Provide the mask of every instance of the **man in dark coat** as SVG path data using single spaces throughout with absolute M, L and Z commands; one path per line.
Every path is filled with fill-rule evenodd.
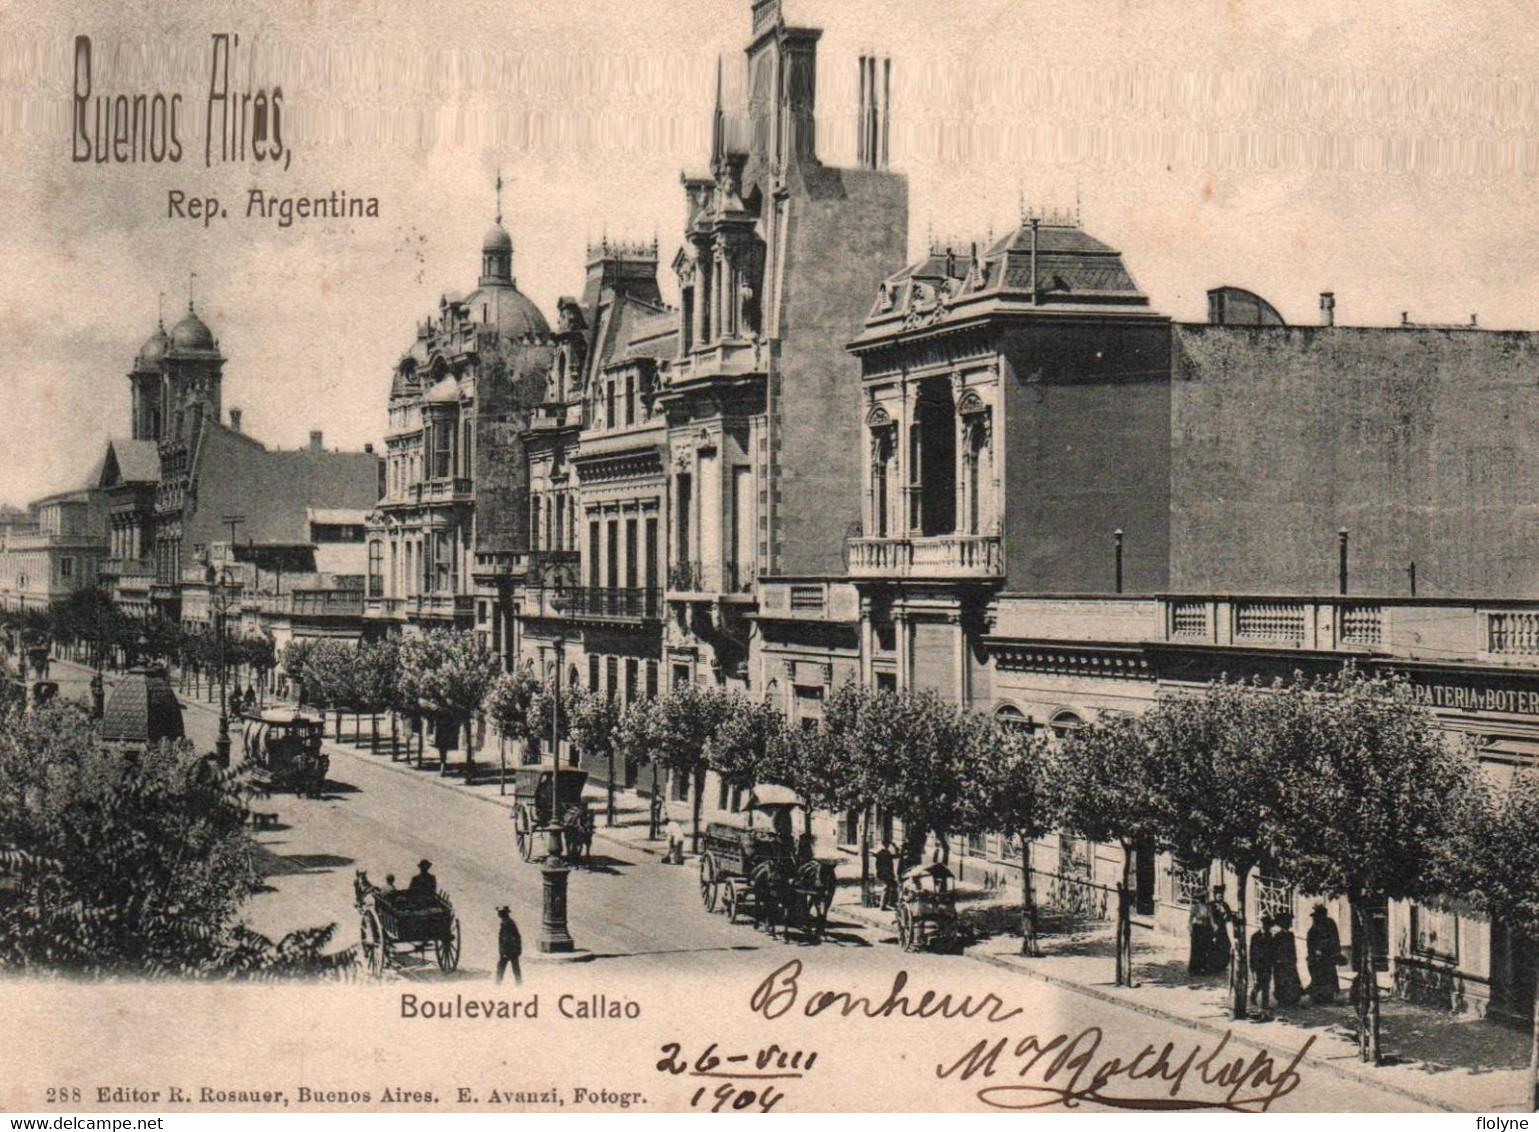
M 890 842 L 885 842 L 875 855 L 875 874 L 876 880 L 881 889 L 880 902 L 879 906 L 881 910 L 889 910 L 895 897 L 897 889 L 896 864 L 894 851 Z
M 1272 945 L 1271 930 L 1274 922 L 1272 915 L 1262 915 L 1260 928 L 1251 935 L 1249 942 L 1249 963 L 1253 981 L 1249 997 L 1251 1003 L 1259 1006 L 1263 1012 L 1270 1010 L 1272 975 Z
M 436 877 L 431 873 L 432 863 L 425 859 L 419 862 L 419 872 L 413 876 L 408 885 L 408 894 L 417 902 L 426 903 L 436 896 L 437 886 Z
M 1274 990 L 1278 1006 L 1295 1006 L 1303 996 L 1303 988 L 1298 973 L 1297 941 L 1293 933 L 1293 917 L 1291 913 L 1280 913 L 1274 921 L 1272 952 L 1272 970 Z
M 1207 974 L 1211 968 L 1212 958 L 1212 915 L 1205 895 L 1199 892 L 1193 894 L 1189 915 L 1190 944 L 1189 973 L 1195 975 Z
M 1310 977 L 1308 992 L 1312 1005 L 1331 1005 L 1336 1002 L 1340 989 L 1337 967 L 1342 963 L 1342 952 L 1339 929 L 1322 904 L 1316 904 L 1312 912 L 1312 924 L 1306 936 L 1306 962 Z
M 498 959 L 495 982 L 502 983 L 506 969 L 511 968 L 516 985 L 521 985 L 521 975 L 520 962 L 522 948 L 521 935 L 508 906 L 504 905 L 497 909 L 500 922 L 498 944 Z
M 1212 922 L 1212 932 L 1209 973 L 1218 974 L 1228 972 L 1231 963 L 1232 949 L 1230 937 L 1230 927 L 1234 918 L 1233 913 L 1226 901 L 1224 886 L 1220 885 L 1213 888 L 1209 909 Z

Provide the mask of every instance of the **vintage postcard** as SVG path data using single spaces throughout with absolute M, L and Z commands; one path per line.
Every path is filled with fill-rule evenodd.
M 1539 21 L 1525 4 L 807 0 L 130 3 L 36 0 L 0 5 L 0 345 L 8 359 L 0 457 L 0 1108 L 54 1117 L 214 1112 L 1533 1111 L 1539 922 Z

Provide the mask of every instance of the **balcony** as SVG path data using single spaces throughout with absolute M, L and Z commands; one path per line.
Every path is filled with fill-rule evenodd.
M 264 614 L 315 619 L 358 618 L 363 615 L 365 606 L 363 592 L 356 589 L 327 589 L 323 590 L 297 590 L 283 594 L 256 594 L 245 600 L 245 606 Z
M 749 567 L 740 567 L 737 563 L 727 562 L 718 564 L 691 561 L 674 563 L 668 569 L 668 590 L 670 597 L 695 596 L 702 598 L 749 594 L 753 591 L 754 571 Z
M 407 599 L 399 597 L 371 597 L 366 600 L 364 614 L 367 618 L 390 619 L 399 619 L 404 617 Z
M 420 594 L 404 599 L 407 618 L 426 619 L 470 619 L 474 613 L 474 598 L 471 594 L 441 593 Z
M 849 574 L 857 578 L 916 578 L 970 580 L 1000 580 L 1004 573 L 999 537 L 991 535 L 968 535 L 950 534 L 927 537 L 903 538 L 861 538 L 849 540 Z
M 655 588 L 611 588 L 578 587 L 559 590 L 540 588 L 535 599 L 528 607 L 528 612 L 536 616 L 576 620 L 637 623 L 662 620 L 661 592 Z
M 421 504 L 468 503 L 473 501 L 473 480 L 465 477 L 435 479 L 412 485 L 409 495 Z

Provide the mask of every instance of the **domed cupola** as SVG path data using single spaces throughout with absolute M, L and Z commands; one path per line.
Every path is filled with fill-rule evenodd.
M 512 285 L 512 239 L 501 223 L 500 215 L 496 224 L 485 234 L 482 246 L 482 269 L 479 285 L 483 287 L 497 284 Z
M 513 286 L 512 265 L 513 246 L 511 238 L 502 223 L 501 195 L 502 183 L 499 172 L 496 183 L 497 209 L 494 225 L 487 231 L 482 244 L 482 268 L 479 286 L 483 287 L 500 284 Z
M 187 314 L 170 331 L 170 347 L 176 351 L 211 351 L 217 349 L 217 344 L 212 333 L 208 327 L 197 315 L 190 300 Z
M 135 358 L 134 371 L 144 373 L 158 372 L 159 364 L 165 356 L 170 344 L 170 340 L 161 322 L 154 333 L 147 339 Z

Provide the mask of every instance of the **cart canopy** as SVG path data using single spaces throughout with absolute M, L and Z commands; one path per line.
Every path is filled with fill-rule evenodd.
M 770 809 L 781 807 L 799 807 L 803 804 L 797 794 L 788 787 L 776 784 L 762 784 L 754 787 L 750 792 L 748 803 L 751 808 Z

